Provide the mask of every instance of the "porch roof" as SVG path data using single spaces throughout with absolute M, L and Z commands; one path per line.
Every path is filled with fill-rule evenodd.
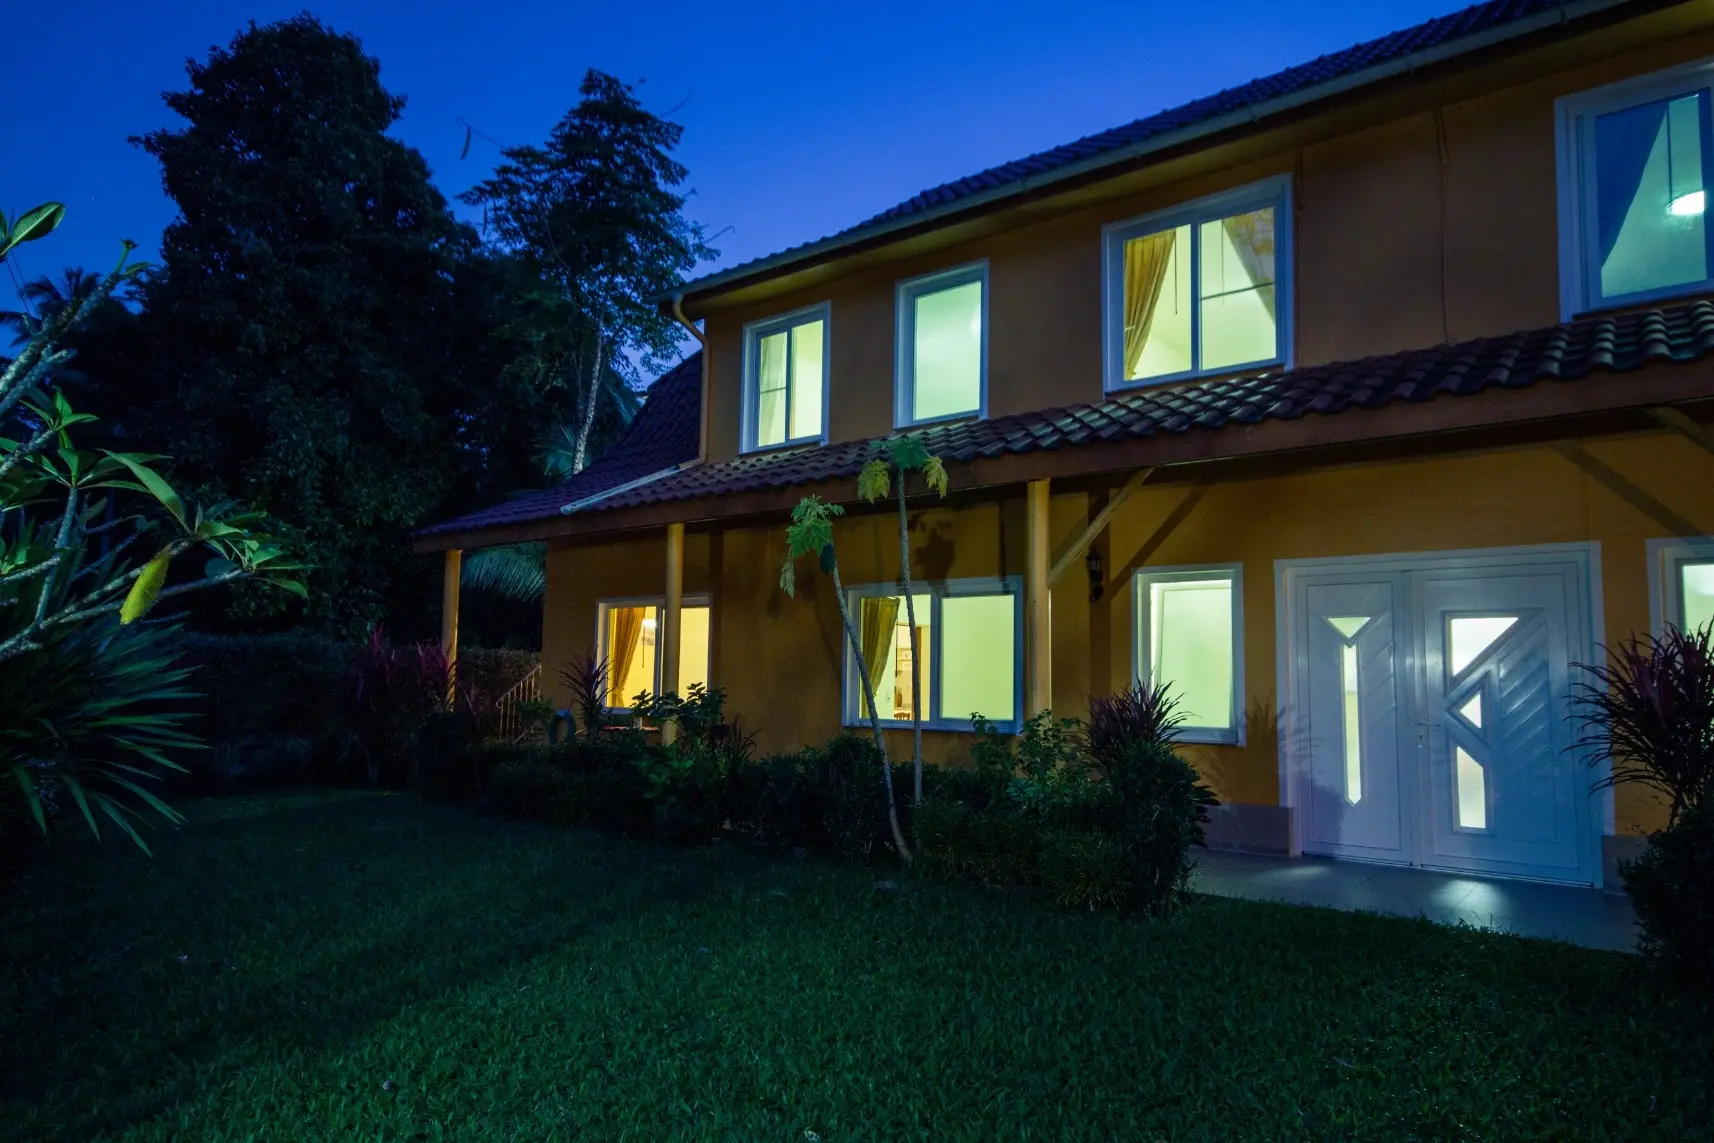
M 1701 361 L 1714 354 L 1714 301 L 1700 300 L 1588 319 L 1502 336 L 1291 370 L 1273 370 L 1116 393 L 1105 401 L 916 429 L 928 449 L 946 463 L 955 490 L 1016 481 L 1049 473 L 1024 472 L 1013 458 L 1052 453 L 1083 453 L 1078 462 L 1055 466 L 1065 472 L 1219 459 L 1329 442 L 1260 434 L 1270 424 L 1304 424 L 1348 414 L 1405 409 L 1485 396 L 1481 424 L 1497 424 L 1714 397 L 1714 380 L 1702 371 L 1677 371 L 1665 387 L 1639 377 L 1607 394 L 1579 384 L 1588 400 L 1528 400 L 1526 391 L 1552 390 L 1595 378 Z M 699 500 L 704 506 L 674 512 L 678 519 L 715 519 L 758 510 L 756 495 L 853 480 L 883 437 L 773 450 L 680 469 L 627 488 L 622 483 L 696 453 L 695 424 L 701 408 L 690 360 L 657 383 L 631 435 L 577 481 L 418 531 L 418 550 L 457 546 L 449 538 L 487 542 L 643 526 L 632 510 Z M 1466 426 L 1457 418 L 1358 417 L 1338 437 L 1340 442 L 1373 441 Z M 567 512 L 570 503 L 604 488 L 613 492 Z M 657 436 L 656 426 L 674 426 L 670 448 Z M 470 534 L 502 529 L 513 534 L 484 540 Z

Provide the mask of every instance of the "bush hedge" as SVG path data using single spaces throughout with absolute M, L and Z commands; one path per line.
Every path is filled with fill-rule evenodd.
M 1639 951 L 1656 960 L 1683 983 L 1714 992 L 1714 805 L 1702 802 L 1683 811 L 1672 825 L 1650 836 L 1649 845 L 1639 857 L 1621 863 L 1621 876 L 1640 923 Z
M 1013 740 L 980 723 L 970 768 L 925 766 L 923 803 L 898 807 L 926 870 L 995 885 L 1035 886 L 1060 903 L 1089 908 L 1131 907 L 1151 914 L 1167 911 L 1183 897 L 1212 796 L 1167 741 L 1109 733 L 1091 741 L 1081 724 L 1042 715 Z M 870 862 L 892 850 L 879 753 L 869 737 L 843 734 L 824 745 L 757 759 L 739 729 L 718 721 L 721 697 L 717 691 L 694 696 L 695 716 L 680 719 L 684 732 L 675 744 L 663 747 L 632 727 L 601 724 L 557 744 L 486 744 L 425 769 L 425 789 L 455 797 L 485 796 L 499 812 L 554 824 L 588 824 L 615 832 L 693 845 L 721 835 L 758 845 Z M 895 767 L 895 789 L 909 788 L 909 768 Z

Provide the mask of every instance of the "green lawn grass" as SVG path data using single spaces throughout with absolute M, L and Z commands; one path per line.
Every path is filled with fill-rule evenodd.
M 189 804 L 190 825 L 159 840 L 152 861 L 120 845 L 63 844 L 0 902 L 0 1140 L 710 1140 L 1708 1139 L 1714 1114 L 1714 1037 L 1707 1010 L 1642 978 L 1630 957 L 1392 919 L 1209 898 L 1164 922 L 1069 914 L 1003 894 L 903 877 L 885 891 L 873 871 L 760 856 L 725 846 L 685 851 L 492 819 L 403 796 L 313 793 Z

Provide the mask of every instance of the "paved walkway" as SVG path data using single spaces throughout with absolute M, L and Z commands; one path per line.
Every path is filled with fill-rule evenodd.
M 1423 915 L 1438 923 L 1470 925 L 1524 936 L 1557 939 L 1592 948 L 1635 951 L 1635 918 L 1627 897 L 1598 890 L 1312 857 L 1292 858 L 1198 850 L 1193 888 L 1207 894 L 1413 916 Z

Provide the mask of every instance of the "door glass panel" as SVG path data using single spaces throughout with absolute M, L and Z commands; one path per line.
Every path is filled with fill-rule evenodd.
M 1465 829 L 1481 830 L 1487 828 L 1486 811 L 1485 771 L 1481 764 L 1462 747 L 1455 747 L 1458 825 Z
M 1344 769 L 1347 801 L 1354 805 L 1361 801 L 1362 792 L 1361 743 L 1361 719 L 1359 691 L 1359 667 L 1356 645 L 1348 642 L 1341 649 L 1341 665 L 1344 741 Z
M 1471 695 L 1468 701 L 1458 708 L 1458 714 L 1476 728 L 1480 729 L 1482 725 L 1482 698 L 1480 690 Z
M 1354 639 L 1369 621 L 1369 616 L 1355 616 L 1353 617 L 1329 617 L 1327 621 L 1346 639 Z
M 1448 644 L 1448 656 L 1450 675 L 1457 676 L 1518 621 L 1516 616 L 1478 616 L 1453 618 L 1449 620 Z
M 1681 629 L 1687 631 L 1701 630 L 1714 621 L 1714 562 L 1687 563 L 1681 567 L 1681 587 L 1683 619 Z

